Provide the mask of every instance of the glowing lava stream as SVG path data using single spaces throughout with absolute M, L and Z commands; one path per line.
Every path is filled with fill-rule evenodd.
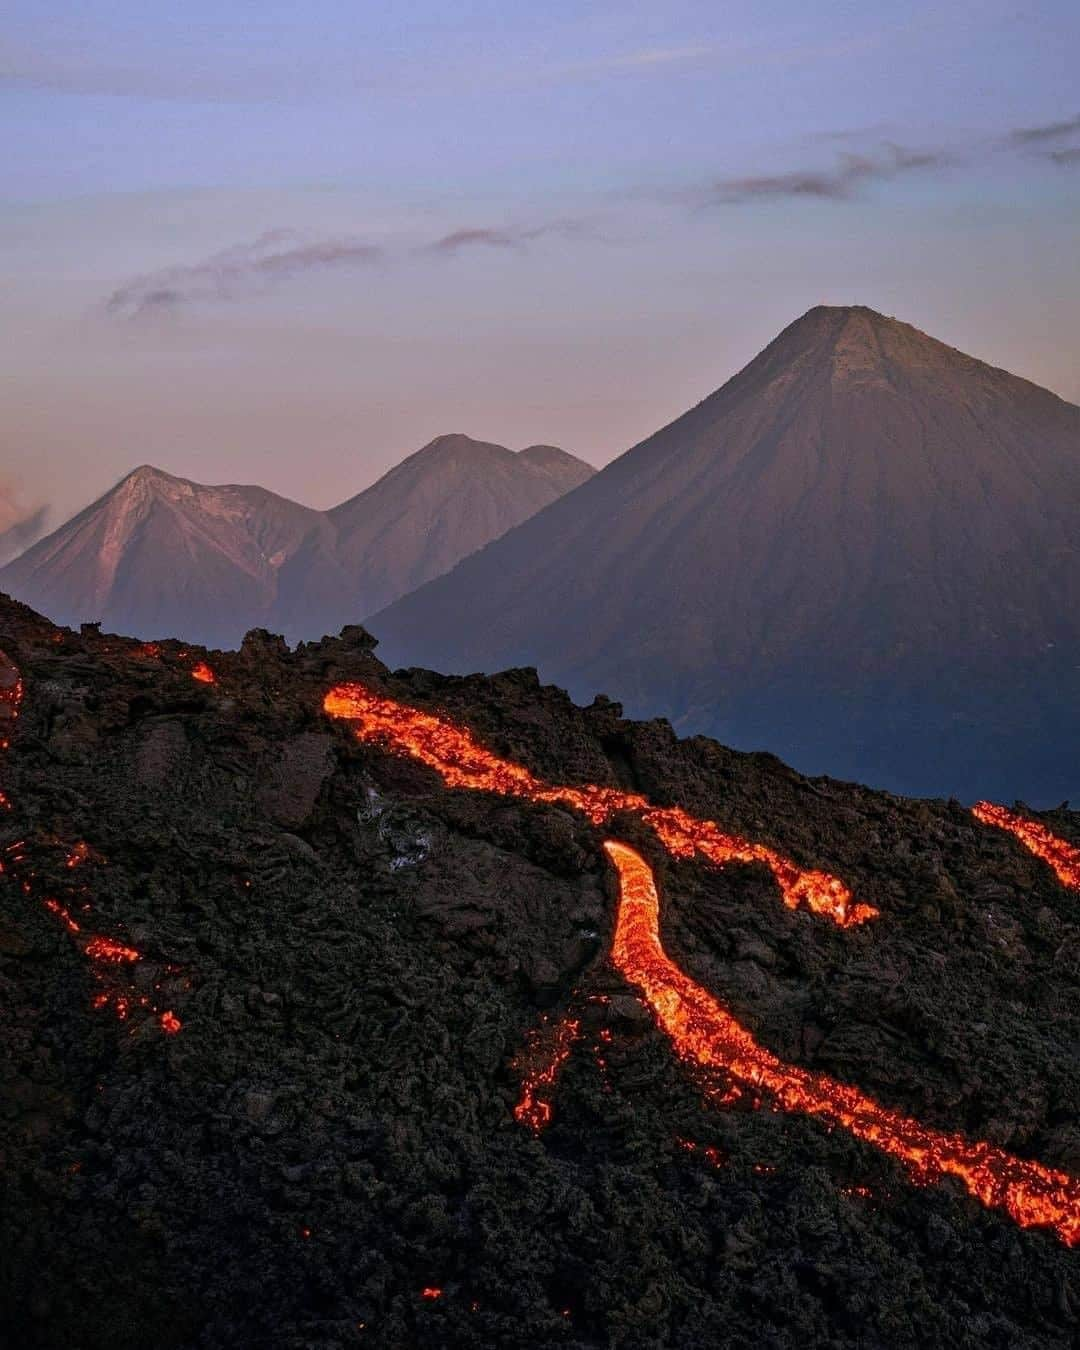
M 770 1094 L 783 1111 L 811 1115 L 838 1126 L 906 1164 L 916 1184 L 927 1185 L 950 1175 L 959 1178 L 971 1195 L 989 1208 L 1002 1208 L 1021 1227 L 1048 1226 L 1069 1246 L 1080 1240 L 1080 1180 L 957 1134 L 938 1132 L 884 1107 L 855 1088 L 824 1075 L 785 1063 L 763 1047 L 706 991 L 692 980 L 664 953 L 659 934 L 659 900 L 651 869 L 641 856 L 625 844 L 607 840 L 603 846 L 618 872 L 620 896 L 613 948 L 613 961 L 627 980 L 641 991 L 657 1020 L 685 1061 L 724 1072 L 738 1083 Z
M 696 818 L 679 807 L 656 807 L 642 795 L 599 785 L 555 786 L 545 783 L 523 767 L 487 751 L 468 730 L 375 693 L 359 684 L 342 684 L 330 690 L 323 702 L 327 715 L 354 723 L 358 739 L 383 745 L 416 758 L 438 772 L 448 787 L 488 791 L 503 795 L 570 806 L 583 812 L 596 825 L 602 825 L 621 812 L 630 812 L 653 829 L 669 853 L 678 858 L 704 857 L 716 865 L 760 862 L 769 867 L 778 884 L 784 904 L 792 910 L 802 907 L 843 927 L 856 926 L 878 916 L 876 908 L 855 902 L 844 883 L 824 872 L 799 868 L 795 863 L 767 846 L 724 833 L 714 822 Z
M 981 801 L 972 806 L 972 813 L 981 823 L 1001 829 L 1014 835 L 1031 853 L 1047 863 L 1052 868 L 1063 885 L 1080 891 L 1080 850 L 1057 837 L 1039 823 L 988 801 Z

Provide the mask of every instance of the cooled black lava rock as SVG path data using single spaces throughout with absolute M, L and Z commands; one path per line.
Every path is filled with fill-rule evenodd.
M 0 775 L 13 807 L 0 817 L 0 850 L 25 840 L 0 883 L 0 1333 L 13 1347 L 106 1349 L 548 1346 L 628 1350 L 717 1346 L 1072 1346 L 1080 1302 L 1080 1258 L 1047 1233 L 1022 1231 L 952 1187 L 913 1188 L 890 1160 L 838 1131 L 746 1101 L 711 1107 L 608 960 L 615 893 L 595 829 L 561 808 L 447 790 L 428 768 L 360 744 L 320 710 L 330 685 L 352 679 L 462 720 L 493 748 L 552 780 L 609 782 L 678 804 L 838 875 L 883 911 L 878 921 L 848 932 L 783 907 L 765 869 L 670 861 L 644 833 L 626 835 L 649 855 L 664 895 L 664 941 L 680 963 L 784 1059 L 828 1072 L 941 1129 L 958 1129 L 1067 1170 L 1080 1171 L 1080 901 L 1005 834 L 980 826 L 956 802 L 909 801 L 828 780 L 804 780 L 770 756 L 737 754 L 705 739 L 678 742 L 665 723 L 629 724 L 609 702 L 582 709 L 520 670 L 486 680 L 385 670 L 361 629 L 292 651 L 260 634 L 231 654 L 56 629 L 24 608 L 0 600 L 0 647 L 21 667 L 27 692 Z M 561 1075 L 550 1128 L 536 1138 L 514 1120 L 518 1057 L 531 1029 L 573 1004 L 583 1032 Z M 66 897 L 85 926 L 138 948 L 128 1017 L 91 1005 L 99 988 L 78 943 L 40 900 Z M 1080 820 L 1064 809 L 1047 820 L 1058 834 L 1080 840 Z M 139 998 L 170 1008 L 183 1025 L 169 1036 Z M 191 679 L 197 660 L 214 669 L 213 685 Z M 66 864 L 77 840 L 91 850 L 75 869 Z

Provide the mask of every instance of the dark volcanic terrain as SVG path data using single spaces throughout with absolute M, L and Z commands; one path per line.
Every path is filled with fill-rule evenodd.
M 0 755 L 0 1000 L 0 1341 L 24 1350 L 540 1346 L 582 1350 L 805 1346 L 1072 1347 L 1080 1310 L 1080 1252 L 981 1205 L 953 1182 L 916 1187 L 889 1156 L 747 1093 L 724 1108 L 712 1101 L 609 960 L 616 890 L 601 838 L 630 841 L 656 869 L 667 951 L 784 1061 L 834 1075 L 919 1120 L 1080 1175 L 1080 899 L 1006 833 L 980 824 L 956 801 L 914 801 L 793 772 L 772 756 L 736 753 L 702 737 L 679 742 L 665 722 L 631 723 L 606 699 L 582 709 L 523 669 L 491 678 L 388 672 L 362 629 L 296 649 L 261 631 L 231 654 L 61 630 L 19 605 L 0 599 L 0 646 L 24 678 L 23 704 Z M 784 906 L 765 866 L 673 861 L 633 818 L 594 828 L 580 812 L 446 787 L 428 767 L 360 742 L 321 710 L 328 689 L 345 680 L 457 720 L 492 749 L 554 783 L 606 783 L 684 808 L 840 878 L 881 915 L 848 930 Z M 582 1033 L 553 1091 L 550 1126 L 537 1136 L 514 1118 L 531 1032 L 570 1007 Z M 1061 810 L 1041 818 L 1058 836 L 1080 843 L 1080 817 Z

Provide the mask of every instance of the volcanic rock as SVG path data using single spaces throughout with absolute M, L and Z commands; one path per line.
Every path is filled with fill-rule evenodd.
M 479 742 L 552 783 L 593 782 L 645 793 L 839 876 L 881 916 L 850 930 L 784 907 L 766 867 L 670 859 L 632 818 L 617 826 L 651 860 L 662 895 L 662 939 L 671 956 L 778 1056 L 842 1079 L 922 1121 L 1076 1172 L 1080 1088 L 1080 980 L 1075 895 L 1008 833 L 982 825 L 956 802 L 919 802 L 795 773 L 777 760 L 623 719 L 609 703 L 583 709 L 524 670 L 493 679 L 388 671 L 360 630 L 294 649 L 258 636 L 235 653 L 57 629 L 25 608 L 0 599 L 0 646 L 22 674 L 26 696 L 0 759 L 0 859 L 0 1341 L 24 1350 L 187 1350 L 560 1345 L 585 1350 L 695 1350 L 719 1345 L 1071 1347 L 1080 1290 L 1077 1256 L 1049 1232 L 1023 1229 L 950 1183 L 921 1187 L 874 1147 L 747 1095 L 722 1105 L 684 1065 L 610 958 L 616 892 L 599 833 L 579 811 L 446 787 L 433 770 L 357 737 L 321 711 L 330 685 L 349 680 L 470 728 Z M 538 1135 L 516 1120 L 523 1054 L 569 1010 L 582 1025 L 551 1094 L 552 1122 Z M 139 959 L 102 983 L 79 943 L 91 932 L 138 950 Z M 1058 836 L 1080 844 L 1080 817 L 1060 808 L 1042 819 Z M 954 907 L 948 924 L 926 900 L 929 876 Z M 125 1015 L 94 1000 L 112 988 L 126 993 Z M 74 935 L 44 901 L 51 896 L 81 927 Z M 192 679 L 205 661 L 214 683 Z

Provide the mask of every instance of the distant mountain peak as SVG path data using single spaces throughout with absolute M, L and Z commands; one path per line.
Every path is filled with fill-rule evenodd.
M 251 626 L 272 626 L 293 638 L 318 638 L 362 617 L 451 567 L 591 475 L 592 467 L 550 446 L 520 456 L 504 447 L 454 432 L 436 438 L 365 491 L 329 511 L 316 511 L 256 486 L 200 484 L 144 462 L 99 499 L 3 569 L 4 587 L 64 624 L 100 620 L 112 629 L 154 638 L 168 631 L 216 646 L 233 646 Z
M 569 465 L 581 465 L 587 463 L 558 447 L 546 444 L 535 444 L 516 452 L 519 460 L 546 470 L 560 470 Z

